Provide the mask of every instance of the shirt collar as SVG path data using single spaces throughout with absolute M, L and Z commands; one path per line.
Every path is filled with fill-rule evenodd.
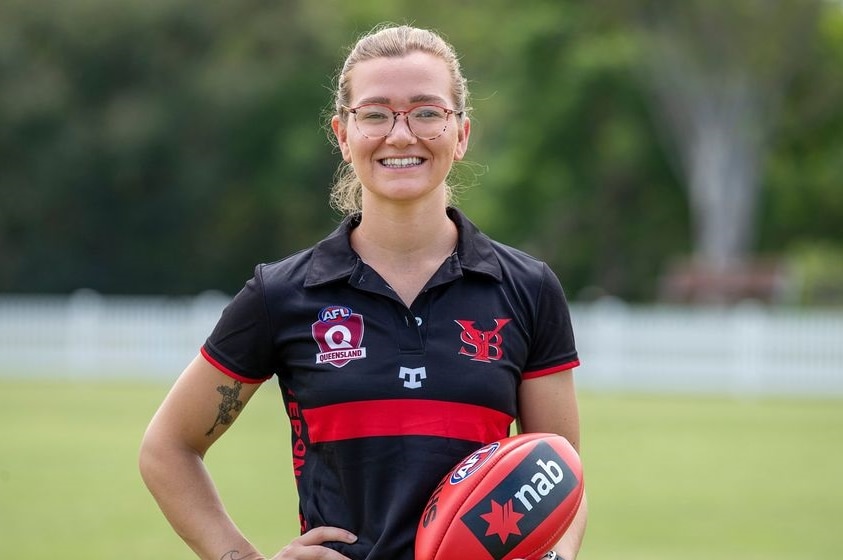
M 361 261 L 352 248 L 350 242 L 350 233 L 360 222 L 360 213 L 345 218 L 339 226 L 327 237 L 315 245 L 304 283 L 304 287 L 311 287 L 350 277 Z M 458 209 L 449 206 L 447 213 L 458 229 L 457 255 L 461 269 L 491 276 L 499 282 L 502 278 L 501 268 L 490 239 L 484 234 Z

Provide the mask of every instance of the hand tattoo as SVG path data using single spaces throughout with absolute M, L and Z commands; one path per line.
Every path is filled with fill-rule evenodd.
M 241 411 L 243 407 L 243 403 L 239 398 L 239 394 L 242 387 L 242 382 L 234 380 L 234 387 L 228 387 L 224 385 L 218 386 L 216 390 L 222 395 L 222 400 L 218 407 L 218 415 L 212 427 L 206 432 L 205 436 L 211 436 L 218 425 L 230 425 L 235 419 L 234 413 Z M 237 551 L 230 551 L 227 555 L 239 552 Z M 229 560 L 237 560 L 233 556 Z
M 256 560 L 263 560 L 263 557 L 260 555 L 254 556 L 251 554 L 247 554 L 244 556 L 239 556 L 240 552 L 237 550 L 231 550 L 220 557 L 220 560 L 247 560 L 251 559 Z

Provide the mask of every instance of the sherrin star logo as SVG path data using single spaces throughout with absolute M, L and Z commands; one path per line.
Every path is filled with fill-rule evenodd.
M 513 510 L 513 500 L 511 499 L 502 505 L 491 499 L 491 511 L 487 513 L 480 515 L 489 525 L 485 534 L 488 536 L 495 534 L 500 538 L 501 543 L 505 543 L 511 534 L 520 536 L 521 532 L 518 526 L 518 521 L 525 515 Z

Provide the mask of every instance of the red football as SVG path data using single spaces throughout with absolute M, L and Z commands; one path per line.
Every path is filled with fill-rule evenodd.
M 555 544 L 570 525 L 581 502 L 584 490 L 582 467 L 578 454 L 568 441 L 559 435 L 542 433 L 529 433 L 502 439 L 485 446 L 464 459 L 437 486 L 427 504 L 417 529 L 415 552 L 415 560 L 486 560 L 539 559 Z

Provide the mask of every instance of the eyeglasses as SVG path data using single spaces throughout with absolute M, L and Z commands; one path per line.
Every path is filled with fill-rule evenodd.
M 399 115 L 405 115 L 410 132 L 419 139 L 428 140 L 436 139 L 444 133 L 447 128 L 449 115 L 461 116 L 464 112 L 459 112 L 436 105 L 425 104 L 415 106 L 403 111 L 398 111 L 384 104 L 365 104 L 353 108 L 342 106 L 346 110 L 353 115 L 357 129 L 365 137 L 371 139 L 383 138 L 389 135 L 394 128 Z

